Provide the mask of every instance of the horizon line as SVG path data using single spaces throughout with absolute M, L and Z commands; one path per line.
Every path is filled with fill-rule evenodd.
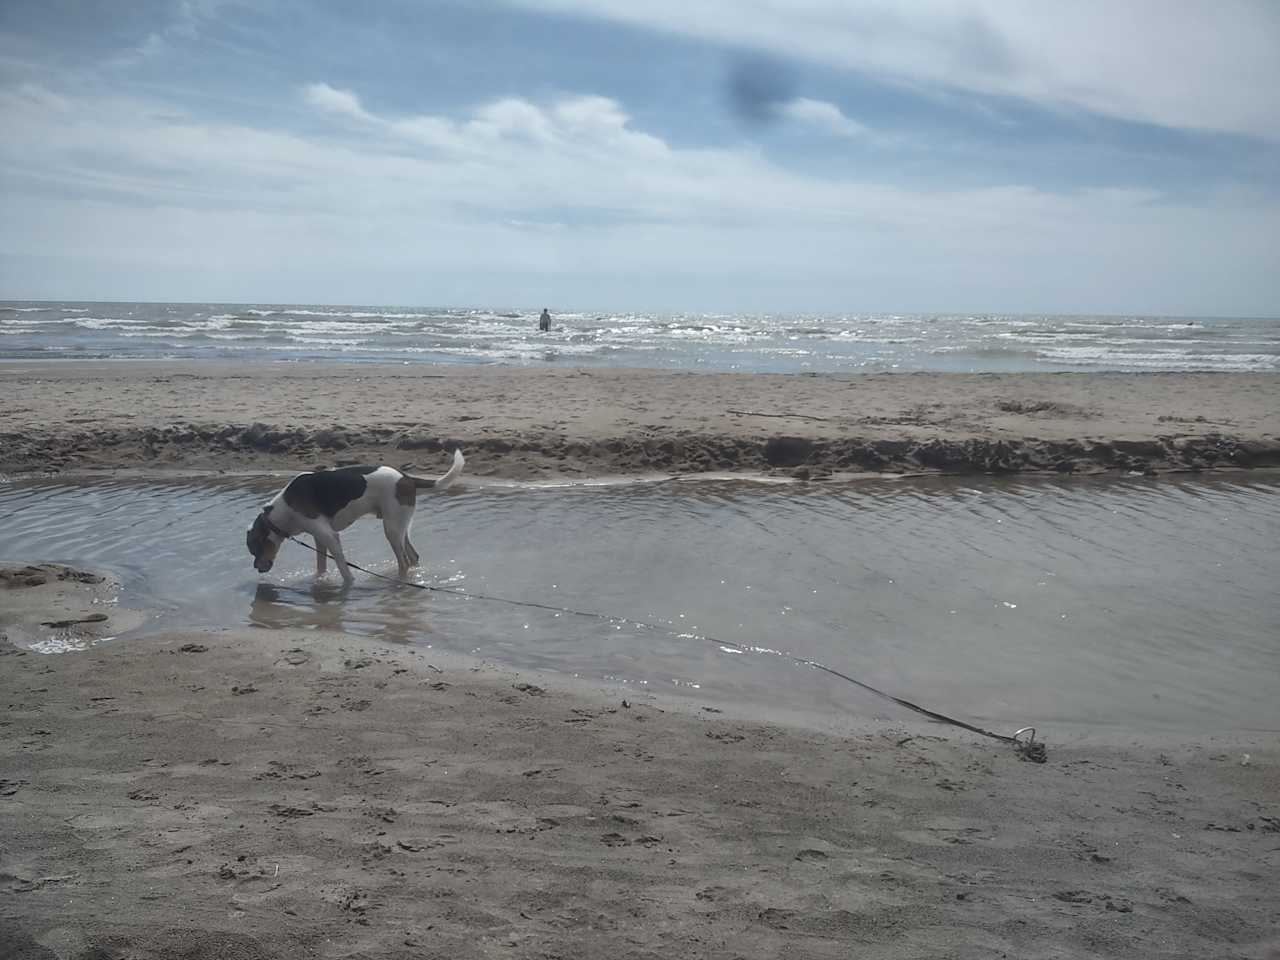
M 1280 320 L 1280 314 L 1228 314 L 1143 312 L 1139 311 L 1099 312 L 1023 310 L 770 310 L 751 312 L 739 310 L 677 309 L 646 309 L 626 308 L 621 312 L 636 313 L 686 313 L 747 316 L 793 316 L 807 314 L 857 316 L 872 316 L 883 314 L 906 317 L 915 316 L 973 316 L 1149 318 L 1174 319 L 1244 320 Z M 120 298 L 60 299 L 36 298 L 0 298 L 0 304 L 127 304 L 193 306 L 204 305 L 261 307 L 372 307 L 376 308 L 409 307 L 447 311 L 476 310 L 535 310 L 544 308 L 521 307 L 506 305 L 456 305 L 401 302 L 397 303 L 245 300 L 140 300 Z M 596 308 L 566 307 L 559 310 L 560 314 L 573 313 L 619 312 L 619 308 Z

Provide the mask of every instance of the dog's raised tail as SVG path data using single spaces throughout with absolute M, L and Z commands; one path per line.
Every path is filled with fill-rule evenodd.
M 420 488 L 433 488 L 440 490 L 448 488 L 458 477 L 462 472 L 465 464 L 465 460 L 459 447 L 454 452 L 452 465 L 446 473 L 440 477 L 435 479 L 414 477 L 415 487 Z

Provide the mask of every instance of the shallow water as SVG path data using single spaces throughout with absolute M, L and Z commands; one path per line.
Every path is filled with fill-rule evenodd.
M 1280 730 L 1280 598 L 1280 479 L 878 481 L 837 487 L 682 481 L 630 486 L 558 488 L 466 488 L 420 500 L 414 539 L 424 557 L 419 582 L 669 624 L 672 633 L 388 585 L 362 574 L 345 596 L 333 579 L 315 583 L 313 554 L 288 543 L 270 576 L 257 576 L 244 546 L 244 530 L 281 479 L 128 483 L 36 481 L 0 485 L 0 560 L 53 561 L 109 569 L 125 582 L 123 604 L 158 609 L 149 626 L 328 627 L 399 643 L 433 645 L 521 666 L 623 681 L 650 689 L 833 715 L 909 715 L 840 681 L 767 652 L 733 653 L 705 637 L 809 657 L 947 713 L 1004 724 L 1067 722 L 1145 729 Z M 385 574 L 396 572 L 378 522 L 366 519 L 342 535 L 349 557 Z

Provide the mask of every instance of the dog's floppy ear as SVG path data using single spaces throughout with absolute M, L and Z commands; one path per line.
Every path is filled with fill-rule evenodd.
M 267 530 L 264 518 L 264 513 L 258 513 L 246 534 L 246 544 L 250 553 L 256 556 L 263 547 L 267 539 Z

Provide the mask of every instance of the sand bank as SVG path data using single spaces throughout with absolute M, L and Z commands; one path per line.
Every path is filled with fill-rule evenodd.
M 1280 754 L 1265 735 L 1169 745 L 1113 734 L 1051 745 L 1047 765 L 1021 762 L 1004 746 L 944 726 L 847 724 L 836 733 L 819 733 L 611 690 L 333 634 L 262 630 L 150 635 L 103 644 L 82 653 L 43 657 L 0 640 L 0 724 L 0 955 L 26 958 L 139 958 L 822 957 L 1267 957 L 1280 947 L 1275 890 L 1280 883 Z M 62 595 L 47 608 L 50 621 L 85 599 Z M 15 576 L 5 595 L 34 589 Z
M 781 473 L 819 476 L 835 472 L 1132 472 L 1280 465 L 1280 377 L 1263 374 L 941 374 L 829 375 L 699 374 L 636 370 L 524 369 L 452 365 L 180 362 L 15 362 L 0 364 L 0 470 L 10 473 L 100 470 L 284 470 L 357 462 L 419 463 L 425 470 L 443 462 L 442 450 L 460 444 L 468 455 L 468 475 L 518 479 L 703 472 Z

